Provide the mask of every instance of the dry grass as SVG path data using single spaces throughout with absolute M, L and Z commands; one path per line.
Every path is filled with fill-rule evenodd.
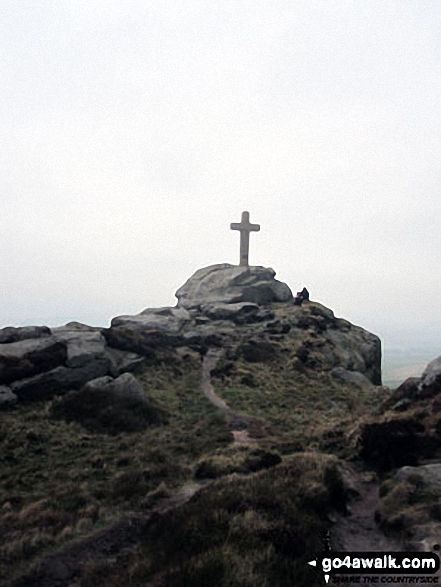
M 147 369 L 140 378 L 149 395 L 158 405 L 171 414 L 168 424 L 132 434 L 122 433 L 114 436 L 88 432 L 78 423 L 68 423 L 50 418 L 50 404 L 42 403 L 21 407 L 3 414 L 0 426 L 0 536 L 0 578 L 8 576 L 12 570 L 26 566 L 37 556 L 74 538 L 80 537 L 118 517 L 124 512 L 132 511 L 155 500 L 154 494 L 163 482 L 171 492 L 193 476 L 193 462 L 217 448 L 231 444 L 232 438 L 224 419 L 199 391 L 199 364 L 190 362 L 177 377 L 175 369 L 162 365 Z
M 314 587 L 317 578 L 305 561 L 322 551 L 328 512 L 343 506 L 345 497 L 337 465 L 337 456 L 350 457 L 355 455 L 357 423 L 373 413 L 381 398 L 375 393 L 360 392 L 336 382 L 319 370 L 321 358 L 314 335 L 323 325 L 322 316 L 307 316 L 300 337 L 276 337 L 258 362 L 250 362 L 246 349 L 234 358 L 226 356 L 214 381 L 217 393 L 236 411 L 250 416 L 249 432 L 256 442 L 249 446 L 232 446 L 233 438 L 224 417 L 200 392 L 200 355 L 190 352 L 174 353 L 171 361 L 167 349 L 149 337 L 134 341 L 147 356 L 147 365 L 139 378 L 150 399 L 170 416 L 167 423 L 133 433 L 99 434 L 85 430 L 80 424 L 52 419 L 49 404 L 30 405 L 5 413 L 0 426 L 1 461 L 0 478 L 0 577 L 8 577 L 63 544 L 101 528 L 122 515 L 139 510 L 145 512 L 195 477 L 217 479 L 185 505 L 156 518 L 140 544 L 116 559 L 87 564 L 77 587 L 103 584 L 114 587 L 124 584 L 141 587 L 154 579 L 169 586 L 258 587 L 294 585 Z M 133 342 L 125 332 L 118 333 L 132 351 Z M 273 328 L 284 330 L 285 324 Z
M 326 530 L 326 514 L 341 505 L 340 498 L 342 487 L 335 457 L 303 453 L 288 458 L 280 465 L 250 476 L 229 475 L 199 493 L 185 506 L 156 519 L 146 532 L 141 543 L 131 553 L 123 564 L 114 569 L 106 585 L 116 587 L 128 576 L 132 586 L 137 587 L 162 578 L 167 586 L 230 587 L 249 586 L 274 587 L 294 584 L 299 587 L 318 585 L 316 575 L 306 563 L 314 554 L 322 551 Z M 90 577 L 85 577 L 82 584 L 86 587 L 91 584 Z

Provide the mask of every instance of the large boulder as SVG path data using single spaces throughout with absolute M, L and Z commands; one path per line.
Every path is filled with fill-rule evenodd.
M 257 304 L 249 302 L 241 302 L 228 304 L 226 303 L 219 302 L 209 305 L 204 305 L 200 308 L 203 314 L 213 320 L 231 320 L 237 324 L 245 324 L 245 323 L 257 321 L 260 310 Z
M 376 385 L 381 385 L 381 341 L 377 336 L 362 328 L 351 324 L 343 320 L 336 319 L 334 327 L 327 329 L 324 336 L 328 343 L 328 351 L 333 358 L 333 362 L 335 366 L 341 367 L 349 371 L 355 371 L 361 373 Z
M 284 320 L 278 325 L 282 332 L 289 330 L 288 336 L 299 343 L 295 352 L 298 359 L 306 367 L 319 371 L 329 371 L 339 368 L 351 373 L 359 373 L 363 375 L 374 385 L 381 385 L 381 341 L 377 336 L 343 319 L 336 318 L 331 310 L 316 302 L 308 302 L 300 306 L 286 305 L 283 314 L 279 311 L 278 316 Z M 276 324 L 270 323 L 270 329 L 276 328 Z M 343 373 L 338 371 L 333 373 L 337 377 Z M 362 383 L 362 379 L 358 377 L 358 384 Z
M 30 377 L 57 367 L 65 363 L 67 359 L 67 351 L 66 344 L 51 336 L 46 336 L 41 338 L 29 339 L 22 340 L 15 342 L 0 344 L 0 384 L 8 384 L 14 381 Z
M 140 330 L 156 330 L 167 333 L 178 333 L 182 328 L 190 319 L 190 315 L 185 308 L 164 307 L 162 308 L 155 308 L 147 309 L 137 315 L 125 315 L 113 318 L 111 322 L 112 328 L 117 327 L 121 327 Z
M 82 389 L 69 392 L 64 396 L 53 402 L 52 412 L 55 417 L 60 417 L 68 421 L 77 421 L 89 430 L 113 434 L 121 432 L 133 432 L 142 430 L 151 425 L 155 425 L 166 422 L 166 413 L 149 399 L 138 380 L 131 374 L 125 373 L 115 379 L 111 377 L 101 377 L 88 382 Z
M 408 466 L 402 467 L 396 472 L 395 477 L 398 481 L 406 481 L 418 479 L 424 484 L 441 491 L 441 463 L 430 463 L 432 464 L 421 465 L 416 467 Z
M 10 343 L 29 339 L 40 338 L 46 336 L 50 336 L 51 332 L 49 328 L 45 326 L 27 326 L 23 327 L 7 327 L 0 329 L 0 343 Z
M 23 379 L 10 383 L 11 389 L 20 401 L 29 402 L 43 400 L 51 398 L 55 395 L 63 394 L 72 389 L 77 389 L 83 386 L 87 382 L 95 378 L 106 375 L 112 370 L 110 359 L 108 362 L 100 361 L 92 361 L 80 367 L 71 368 L 61 365 L 51 370 L 40 373 L 32 377 Z
M 429 432 L 424 424 L 411 416 L 391 417 L 385 416 L 380 421 L 364 423 L 360 428 L 359 443 L 360 454 L 361 458 L 374 467 L 381 471 L 385 471 L 406 465 L 415 466 L 421 458 L 431 458 L 435 456 L 440 444 L 439 438 Z
M 16 329 L 6 329 L 10 340 L 19 337 L 18 341 L 0 345 L 0 383 L 7 383 L 13 395 L 21 401 L 33 401 L 49 398 L 72 389 L 78 389 L 91 379 L 117 372 L 114 360 L 107 354 L 105 339 L 98 328 L 88 326 L 75 322 L 50 330 L 45 327 L 28 327 Z
M 418 397 L 423 398 L 432 397 L 441 392 L 441 355 L 428 364 L 421 377 L 421 380 L 418 385 Z
M 110 361 L 105 348 L 105 340 L 100 331 L 90 327 L 78 328 L 77 326 L 68 324 L 68 325 L 52 329 L 52 334 L 54 339 L 64 344 L 67 348 L 67 352 L 66 367 L 75 368 L 83 367 L 92 362 L 97 363 L 102 362 L 109 366 Z
M 183 307 L 187 309 L 198 309 L 203 305 L 209 305 L 220 302 L 229 304 L 241 302 L 249 302 L 261 305 L 273 302 L 287 302 L 293 299 L 291 290 L 285 283 L 275 280 L 275 271 L 270 268 L 259 267 L 237 266 L 226 264 L 217 264 L 196 271 L 176 293 L 178 300 L 178 307 Z

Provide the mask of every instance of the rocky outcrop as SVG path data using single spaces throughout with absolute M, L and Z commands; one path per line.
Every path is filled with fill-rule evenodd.
M 258 321 L 258 317 L 260 313 L 259 305 L 251 302 L 226 303 L 218 302 L 220 303 L 209 304 L 201 306 L 201 313 L 212 320 L 231 320 L 236 324 L 243 324 L 250 322 Z
M 196 271 L 176 293 L 178 300 L 178 306 L 188 309 L 200 309 L 201 306 L 216 303 L 223 303 L 230 304 L 242 302 L 249 302 L 262 305 L 274 302 L 287 302 L 293 299 L 292 293 L 290 289 L 285 283 L 274 280 L 275 272 L 272 268 L 236 266 L 228 264 L 217 264 Z
M 178 303 L 176 307 L 149 308 L 136 315 L 124 315 L 113 318 L 110 329 L 101 329 L 74 322 L 50 330 L 46 327 L 5 328 L 0 331 L 0 352 L 0 385 L 5 383 L 20 401 L 30 401 L 47 398 L 74 389 L 79 389 L 92 379 L 107 375 L 114 376 L 137 369 L 142 363 L 153 364 L 174 361 L 178 356 L 176 349 L 189 347 L 203 355 L 210 346 L 228 347 L 230 353 L 249 362 L 270 362 L 276 360 L 278 353 L 292 353 L 292 364 L 300 369 L 330 372 L 346 384 L 358 388 L 381 384 L 381 345 L 378 337 L 344 320 L 336 318 L 331 310 L 317 303 L 305 301 L 302 306 L 294 306 L 290 287 L 275 279 L 274 269 L 220 264 L 200 269 L 176 292 Z
M 401 476 L 416 472 L 413 468 L 423 460 L 441 457 L 441 356 L 428 364 L 421 377 L 411 377 L 407 379 L 385 399 L 378 416 L 361 425 L 359 433 L 360 456 L 365 460 L 383 470 L 388 470 L 399 467 L 404 467 L 401 471 Z M 417 466 L 418 470 L 422 473 L 434 470 L 430 466 L 427 470 L 422 466 Z
M 65 363 L 67 356 L 67 352 L 66 345 L 60 342 L 55 338 L 51 336 L 47 336 L 40 338 L 22 340 L 15 342 L 0 344 L 0 384 L 8 384 L 18 379 L 23 379 L 51 369 Z
M 441 463 L 434 463 L 430 464 L 422 465 L 416 467 L 408 466 L 403 467 L 398 470 L 395 475 L 396 480 L 401 482 L 404 481 L 415 480 L 437 490 L 441 490 Z
M 105 340 L 100 331 L 86 327 L 80 328 L 68 325 L 52 329 L 52 335 L 55 340 L 64 344 L 67 349 L 66 366 L 73 369 L 83 367 L 93 362 L 96 365 L 103 363 L 108 370 L 110 362 L 105 347 Z
M 93 361 L 78 368 L 69 368 L 65 366 L 60 366 L 32 377 L 19 380 L 10 384 L 11 389 L 17 396 L 20 401 L 29 402 L 48 399 L 58 394 L 62 394 L 71 389 L 78 389 L 91 379 L 108 374 L 110 363 L 94 363 Z
M 421 377 L 421 380 L 418 385 L 418 397 L 423 398 L 433 397 L 435 395 L 441 392 L 441 355 L 428 364 Z
M 416 465 L 421 458 L 430 458 L 434 456 L 440 445 L 439 439 L 428 431 L 425 425 L 413 417 L 404 416 L 398 417 L 383 417 L 379 421 L 367 423 L 361 426 L 359 441 L 360 455 L 363 460 L 380 471 L 385 471 L 405 465 Z
M 50 336 L 51 332 L 49 328 L 45 326 L 28 326 L 24 327 L 7 327 L 0 329 L 0 343 L 10 343 L 30 339 L 34 339 L 46 336 Z
M 305 302 L 301 307 L 297 306 L 288 308 L 279 327 L 286 330 L 289 325 L 289 337 L 299 341 L 295 353 L 299 362 L 312 369 L 329 372 L 336 368 L 340 368 L 350 373 L 360 373 L 370 382 L 375 385 L 381 385 L 381 341 L 377 336 L 345 320 L 336 318 L 331 310 L 320 304 L 313 302 Z M 346 382 L 360 387 L 361 380 L 349 382 L 350 375 L 345 375 Z
M 176 333 L 180 331 L 183 326 L 190 320 L 190 315 L 185 308 L 164 307 L 160 308 L 147 309 L 137 315 L 126 315 L 113 318 L 111 322 L 111 327 L 120 327 L 143 330 L 156 330 L 162 332 Z
M 166 422 L 166 414 L 147 397 L 143 388 L 136 378 L 131 373 L 125 373 L 115 379 L 109 376 L 98 378 L 90 381 L 79 390 L 72 391 L 55 401 L 52 407 L 52 412 L 54 416 L 70 421 L 76 421 L 92 431 L 114 434 L 121 432 L 133 432 L 143 430 L 150 425 L 155 425 Z
M 106 375 L 117 376 L 126 371 L 135 370 L 143 358 L 136 354 L 123 351 L 109 351 L 106 341 L 99 328 L 92 327 L 76 322 L 72 322 L 64 326 L 51 329 L 43 327 L 6 328 L 2 330 L 4 340 L 11 342 L 0 344 L 0 384 L 8 384 L 0 387 L 0 408 L 6 408 L 18 401 L 34 401 L 46 399 L 73 389 L 78 389 L 92 379 Z

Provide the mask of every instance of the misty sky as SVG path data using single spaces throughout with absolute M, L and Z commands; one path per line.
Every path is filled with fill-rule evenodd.
M 333 309 L 336 314 L 375 332 L 391 344 L 438 344 L 441 353 L 440 227 L 441 223 L 441 1 L 423 0 L 0 0 L 0 142 L 0 326 L 30 324 L 58 325 L 71 320 L 106 326 L 114 315 L 140 312 L 147 307 L 175 304 L 174 292 L 198 268 L 220 262 L 238 263 L 239 235 L 228 228 L 247 209 L 262 231 L 251 235 L 250 264 L 274 267 L 278 277 L 296 290 L 307 285 L 312 298 Z

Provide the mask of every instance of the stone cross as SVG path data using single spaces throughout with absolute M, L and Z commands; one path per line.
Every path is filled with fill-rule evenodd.
M 249 244 L 249 235 L 251 231 L 260 231 L 260 225 L 256 224 L 251 224 L 249 220 L 249 212 L 245 211 L 242 214 L 242 218 L 241 223 L 231 223 L 230 227 L 232 230 L 236 230 L 240 231 L 240 266 L 248 266 Z

